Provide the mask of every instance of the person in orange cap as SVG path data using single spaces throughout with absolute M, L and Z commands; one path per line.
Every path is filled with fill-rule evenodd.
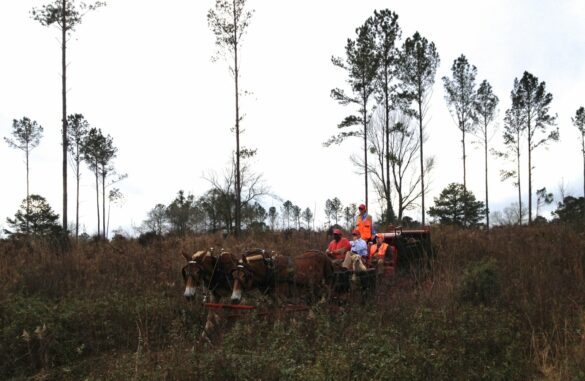
M 349 240 L 342 235 L 342 231 L 337 228 L 333 230 L 333 240 L 329 244 L 326 251 L 327 255 L 334 260 L 341 260 L 345 259 L 346 252 L 351 249 Z
M 375 235 L 375 239 L 376 243 L 370 246 L 369 251 L 369 262 L 372 268 L 376 268 L 378 274 L 382 274 L 384 271 L 384 258 L 392 258 L 392 249 L 388 244 L 384 242 L 384 236 L 381 232 Z
M 372 218 L 368 213 L 366 209 L 366 205 L 362 204 L 358 206 L 359 214 L 356 220 L 356 230 L 360 231 L 361 238 L 367 242 L 372 239 L 376 232 L 375 231 Z

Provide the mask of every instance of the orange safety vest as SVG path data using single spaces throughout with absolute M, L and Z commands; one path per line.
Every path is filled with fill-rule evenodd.
M 378 257 L 383 259 L 385 254 L 388 247 L 388 243 L 382 243 L 379 248 L 378 248 L 377 244 L 372 245 L 370 248 L 369 258 L 371 259 L 374 256 L 378 256 Z
M 360 214 L 357 218 L 356 224 L 356 228 L 360 233 L 362 239 L 367 241 L 371 238 L 372 226 L 372 217 L 368 214 L 365 220 L 362 221 L 362 218 Z

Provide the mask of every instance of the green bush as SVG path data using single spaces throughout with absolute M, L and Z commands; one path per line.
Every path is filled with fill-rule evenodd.
M 497 267 L 497 262 L 492 258 L 487 258 L 473 264 L 465 270 L 460 286 L 459 297 L 461 301 L 476 304 L 491 304 L 497 299 L 500 293 L 500 278 Z

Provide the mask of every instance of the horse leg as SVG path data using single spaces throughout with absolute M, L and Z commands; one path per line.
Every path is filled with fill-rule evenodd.
M 200 339 L 212 345 L 217 336 L 217 328 L 219 327 L 220 321 L 219 315 L 215 312 L 209 311 L 206 318 L 206 322 L 203 330 L 200 336 Z
M 201 338 L 206 341 L 210 344 L 213 344 L 213 341 L 219 336 L 219 332 L 221 321 L 220 315 L 213 311 L 209 311 L 207 315 L 206 322 L 202 333 Z M 209 292 L 209 303 L 216 303 L 220 301 L 220 297 L 214 292 Z

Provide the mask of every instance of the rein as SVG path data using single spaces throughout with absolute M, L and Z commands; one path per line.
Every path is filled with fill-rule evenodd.
M 220 263 L 221 259 L 212 255 L 212 254 L 208 252 L 204 255 L 198 255 L 195 260 L 188 261 L 188 263 L 196 266 L 199 271 L 200 277 L 207 294 L 209 292 L 214 292 L 220 285 L 223 276 L 229 288 L 232 288 L 232 282 L 228 272 L 225 271 L 224 266 Z M 206 258 L 208 255 L 215 261 L 212 270 L 210 271 L 201 263 L 197 260 L 202 260 Z M 193 280 L 193 274 L 189 274 L 189 278 L 190 276 Z
M 223 264 L 220 264 L 221 260 L 220 257 L 212 257 L 215 261 L 214 267 L 210 275 L 210 278 L 207 289 L 213 291 L 219 286 L 221 281 L 215 275 L 221 273 L 223 276 L 229 288 L 233 288 L 232 282 L 229 275 L 225 270 Z M 212 282 L 215 283 L 212 288 Z

